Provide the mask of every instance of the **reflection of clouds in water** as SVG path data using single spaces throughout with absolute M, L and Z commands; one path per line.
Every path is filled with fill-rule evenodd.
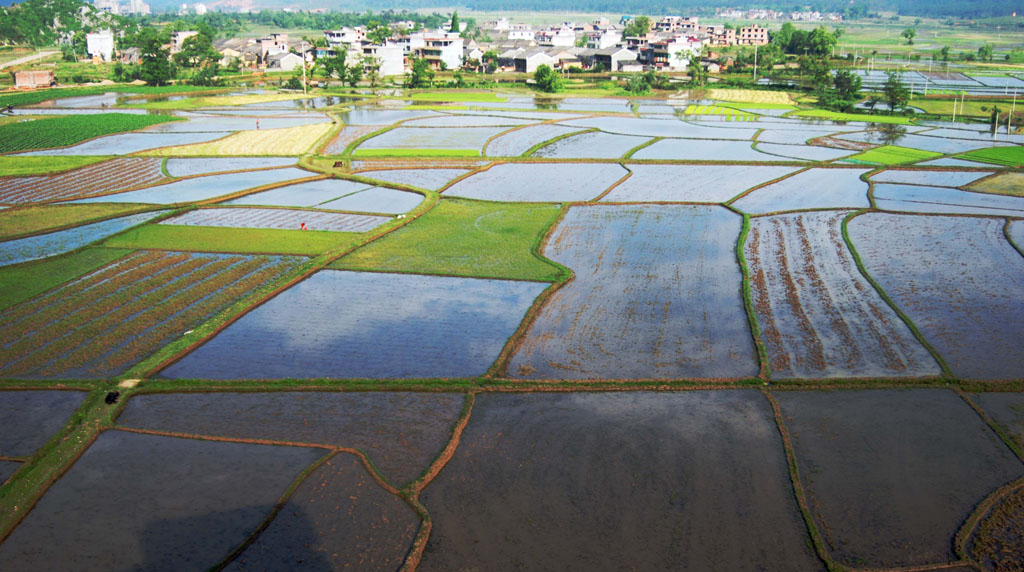
M 172 365 L 164 374 L 170 377 L 257 378 L 280 377 L 386 378 L 391 377 L 468 377 L 482 374 L 496 357 L 534 299 L 547 285 L 538 283 L 412 275 L 368 273 L 325 270 L 290 289 L 243 318 L 177 364 Z

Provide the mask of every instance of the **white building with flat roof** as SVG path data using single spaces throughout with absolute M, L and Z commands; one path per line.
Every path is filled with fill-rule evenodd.
M 111 62 L 114 49 L 114 38 L 110 29 L 95 33 L 86 34 L 87 52 L 91 57 L 100 59 L 105 62 Z

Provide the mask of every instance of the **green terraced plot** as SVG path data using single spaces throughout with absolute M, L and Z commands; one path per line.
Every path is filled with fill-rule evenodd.
M 1012 167 L 1018 167 L 1024 165 L 1024 146 L 1015 146 L 1011 147 L 995 147 L 980 149 L 962 154 L 961 157 L 972 160 Z
M 941 153 L 896 146 L 886 145 L 853 156 L 845 159 L 846 162 L 855 163 L 862 163 L 890 165 L 909 163 L 940 157 Z
M 13 209 L 0 211 L 0 239 L 7 239 L 21 235 L 74 225 L 79 223 L 129 214 L 151 208 L 149 205 L 125 204 L 66 204 L 60 205 L 31 206 L 26 208 Z
M 255 253 L 277 254 L 316 255 L 331 251 L 341 251 L 359 242 L 359 234 L 342 232 L 241 228 L 199 227 L 151 224 L 121 234 L 106 241 L 102 246 L 119 248 L 196 251 L 205 252 Z
M 558 215 L 559 207 L 549 205 L 482 202 L 458 199 L 444 199 L 435 208 L 407 226 L 337 261 L 332 267 L 342 269 L 376 271 L 388 271 L 549 281 L 556 280 L 562 273 L 560 268 L 533 253 L 541 237 Z
M 0 268 L 0 310 L 33 297 L 72 279 L 101 267 L 130 253 L 131 249 L 97 248 L 90 248 L 70 254 L 22 264 Z
M 74 169 L 107 160 L 109 156 L 0 156 L 0 176 L 17 176 L 40 175 L 56 173 Z
M 912 124 L 912 120 L 908 117 L 867 114 L 843 113 L 817 109 L 812 110 L 799 111 L 789 115 L 804 117 L 827 119 L 834 121 L 851 121 L 877 123 L 904 124 L 908 125 Z
M 138 115 L 115 113 L 105 114 L 68 116 L 48 118 L 31 121 L 0 125 L 0 152 L 9 152 L 69 146 L 99 136 L 136 130 L 156 124 L 182 120 L 175 117 L 160 115 Z

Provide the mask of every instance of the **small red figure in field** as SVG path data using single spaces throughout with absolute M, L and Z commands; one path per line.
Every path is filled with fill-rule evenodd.
M 256 130 L 258 130 L 260 129 L 259 125 L 259 121 L 257 118 L 256 123 Z
M 302 222 L 300 225 L 300 230 L 308 230 L 308 229 L 305 222 Z

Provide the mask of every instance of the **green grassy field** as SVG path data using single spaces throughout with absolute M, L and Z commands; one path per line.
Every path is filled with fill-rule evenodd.
M 819 118 L 835 121 L 852 121 L 897 124 L 912 124 L 912 119 L 907 117 L 851 113 L 843 113 L 818 109 L 797 111 L 786 115 L 793 116 Z
M 994 177 L 986 178 L 980 181 L 971 184 L 968 188 L 973 191 L 994 194 L 1013 196 L 1024 197 L 1024 173 L 1004 173 Z
M 962 104 L 958 101 L 956 104 L 956 116 L 989 117 L 991 108 L 994 105 L 999 107 L 1005 111 L 1008 111 L 1011 105 L 1011 101 L 994 101 L 990 100 L 986 101 L 972 101 L 968 98 Z M 913 106 L 922 109 L 927 113 L 939 115 L 952 116 L 954 102 L 952 99 L 944 100 L 937 100 L 915 99 L 912 103 Z
M 154 209 L 153 205 L 123 204 L 67 204 L 63 205 L 54 205 L 34 206 L 0 211 L 0 240 L 25 234 L 87 222 L 92 220 L 101 219 Z
M 1011 167 L 1016 167 L 1024 165 L 1024 147 L 1020 146 L 1014 146 L 1012 147 L 993 147 L 972 151 L 959 155 L 959 157 L 971 160 Z
M 128 231 L 113 237 L 101 244 L 105 247 L 116 248 L 173 250 L 212 252 L 286 254 L 313 256 L 332 251 L 338 251 L 358 243 L 361 235 L 357 233 L 268 229 L 228 228 L 149 224 Z
M 89 248 L 64 255 L 18 265 L 0 268 L 0 309 L 3 309 L 47 291 L 71 279 L 94 270 L 130 253 L 132 249 L 119 249 Z
M 883 146 L 852 156 L 843 161 L 854 163 L 864 163 L 888 165 L 893 165 L 920 161 L 938 157 L 942 155 L 941 153 L 920 150 L 896 146 Z
M 0 94 L 0 106 L 12 105 L 19 106 L 30 105 L 53 99 L 101 94 L 109 92 L 144 95 L 159 95 L 196 92 L 223 91 L 223 87 L 215 88 L 179 85 L 158 87 L 126 85 L 112 85 L 114 86 L 81 87 L 46 89 L 5 94 Z
M 0 156 L 0 176 L 25 176 L 51 174 L 79 168 L 109 159 L 109 156 Z
M 183 119 L 161 115 L 135 115 L 119 113 L 64 116 L 0 125 L 0 152 L 9 152 L 69 146 L 90 139 L 104 135 L 137 130 L 153 125 Z
M 486 202 L 455 199 L 443 199 L 434 209 L 412 223 L 362 248 L 332 264 L 333 268 L 361 270 L 414 272 L 432 274 L 554 281 L 561 275 L 561 269 L 533 254 L 531 250 L 558 215 L 558 206 Z

